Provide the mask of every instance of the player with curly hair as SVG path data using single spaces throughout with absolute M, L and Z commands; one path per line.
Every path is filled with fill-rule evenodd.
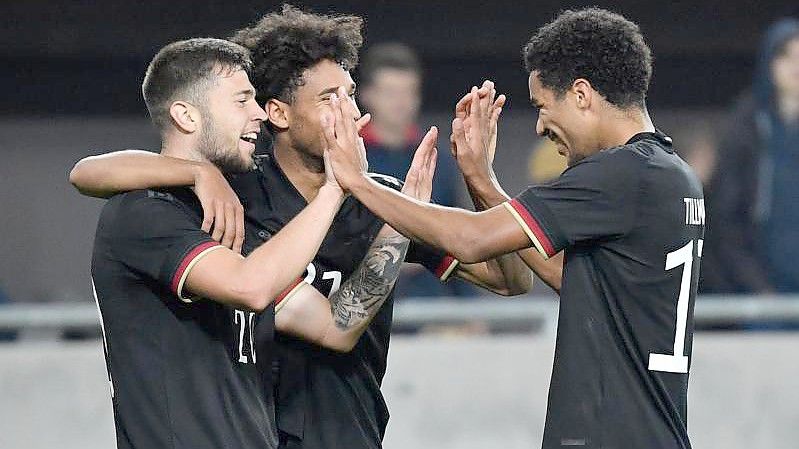
M 477 262 L 532 246 L 539 254 L 524 254 L 529 266 L 560 290 L 560 315 L 543 444 L 546 449 L 565 447 L 651 449 L 690 449 L 687 431 L 687 388 L 693 329 L 693 315 L 705 223 L 704 202 L 701 184 L 688 165 L 674 152 L 671 139 L 655 129 L 646 110 L 645 99 L 652 72 L 650 52 L 637 25 L 617 14 L 597 8 L 563 12 L 536 32 L 524 48 L 531 103 L 538 111 L 536 132 L 553 140 L 570 165 L 558 179 L 546 185 L 533 186 L 514 198 L 507 197 L 497 182 L 491 166 L 496 140 L 490 128 L 495 109 L 490 99 L 475 88 L 457 105 L 451 141 L 471 193 L 487 207 L 485 211 L 473 212 L 410 201 L 370 180 L 357 165 L 355 148 L 338 145 L 333 134 L 346 132 L 333 122 L 325 128 L 333 170 L 341 185 L 402 234 L 444 250 L 465 262 Z M 562 253 L 564 262 L 545 260 Z

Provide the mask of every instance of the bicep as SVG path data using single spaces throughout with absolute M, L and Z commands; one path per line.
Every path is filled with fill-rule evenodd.
M 186 302 L 191 302 L 190 296 L 193 295 L 229 305 L 251 309 L 259 309 L 271 302 L 271 298 L 262 298 L 257 290 L 240 278 L 244 268 L 244 258 L 240 255 L 225 247 L 215 245 L 200 253 L 189 261 L 184 263 L 183 271 L 177 274 L 174 282 L 176 286 L 175 290 L 179 298 Z
M 458 257 L 463 263 L 474 263 L 489 260 L 502 255 L 514 252 L 531 246 L 531 240 L 519 222 L 509 210 L 503 204 L 475 214 L 468 228 L 461 237 L 465 242 L 465 257 Z

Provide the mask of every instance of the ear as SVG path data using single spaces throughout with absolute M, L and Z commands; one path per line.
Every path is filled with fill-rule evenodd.
M 579 109 L 588 109 L 594 99 L 595 90 L 594 90 L 589 81 L 583 78 L 578 78 L 573 83 L 572 87 L 570 89 L 574 96 L 576 104 Z
M 170 106 L 169 113 L 175 126 L 182 132 L 187 134 L 192 133 L 198 130 L 201 122 L 201 115 L 199 110 L 189 103 L 181 101 L 175 101 Z
M 288 109 L 288 104 L 276 99 L 269 99 L 265 105 L 264 109 L 267 115 L 267 119 L 275 128 L 283 130 L 289 128 L 290 116 L 290 112 Z

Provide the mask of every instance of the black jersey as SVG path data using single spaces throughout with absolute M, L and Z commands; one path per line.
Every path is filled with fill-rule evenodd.
M 386 365 L 393 310 L 393 292 L 350 353 L 337 353 L 292 337 L 278 334 L 277 415 L 279 430 L 299 440 L 304 448 L 334 448 L 363 449 L 380 447 L 388 417 L 388 413 L 380 388 Z M 242 199 L 247 221 L 244 251 L 251 251 L 281 229 L 308 204 L 277 164 L 272 154 L 257 157 L 257 171 L 231 179 L 231 184 Z M 343 204 L 317 254 L 308 267 L 305 280 L 325 295 L 335 292 L 343 280 L 347 279 L 359 265 L 383 223 L 354 197 L 349 197 Z M 439 252 L 412 244 L 405 261 L 422 263 L 444 281 L 454 270 L 458 262 Z M 401 188 L 400 182 L 388 176 L 373 175 L 378 181 L 396 188 Z
M 545 449 L 572 447 L 615 449 L 690 449 L 687 427 L 687 388 L 693 329 L 693 311 L 704 232 L 704 203 L 701 185 L 687 164 L 675 154 L 669 138 L 659 133 L 640 133 L 623 146 L 599 152 L 571 166 L 558 179 L 547 185 L 531 187 L 506 205 L 542 254 L 550 256 L 565 248 L 565 254 L 557 338 L 543 443 Z
M 221 449 L 268 449 L 277 447 L 273 397 L 263 395 L 266 381 L 256 364 L 272 365 L 268 357 L 273 344 L 274 308 L 258 314 L 238 310 L 209 300 L 192 299 L 182 287 L 193 265 L 207 254 L 222 247 L 201 230 L 201 208 L 190 189 L 136 191 L 116 196 L 105 205 L 98 224 L 92 263 L 92 274 L 103 330 L 117 438 L 118 448 Z

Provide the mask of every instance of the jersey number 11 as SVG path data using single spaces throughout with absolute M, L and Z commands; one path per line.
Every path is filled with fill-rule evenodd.
M 695 241 L 693 239 L 681 248 L 667 254 L 665 266 L 666 271 L 683 266 L 680 288 L 677 303 L 675 337 L 673 349 L 673 354 L 649 353 L 648 370 L 677 373 L 688 373 L 688 356 L 684 354 L 687 319 L 689 310 L 690 292 L 692 282 L 694 245 L 696 242 L 698 258 L 702 256 L 703 242 L 702 238 Z

